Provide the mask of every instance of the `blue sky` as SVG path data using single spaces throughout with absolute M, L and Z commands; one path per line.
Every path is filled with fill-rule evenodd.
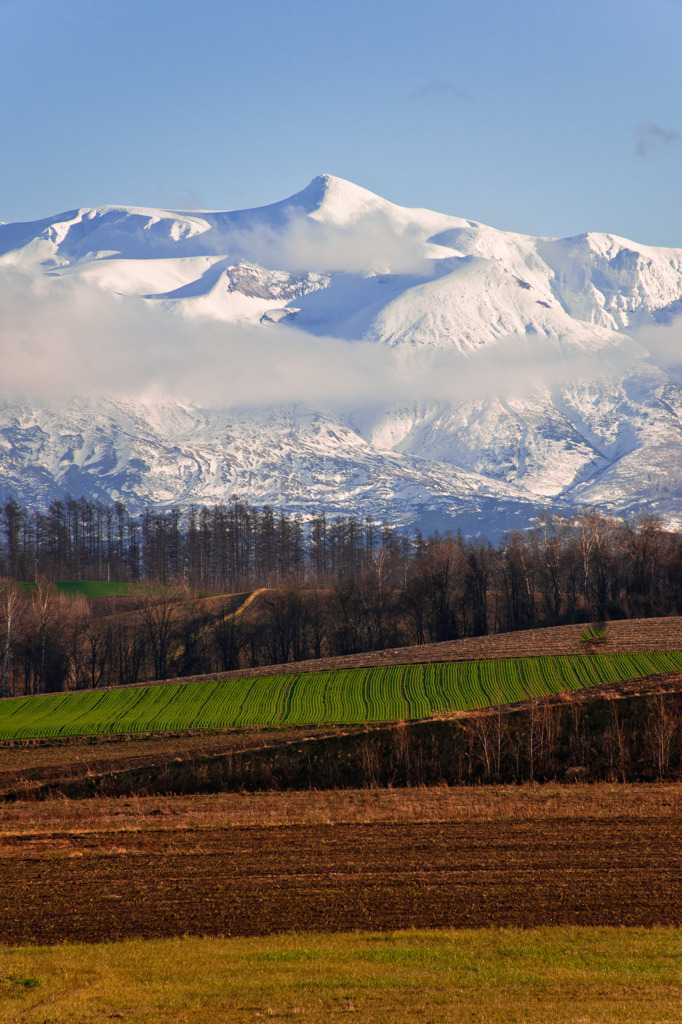
M 403 205 L 423 206 L 528 233 L 566 235 L 588 230 L 610 231 L 645 243 L 682 246 L 682 3 L 678 0 L 467 0 L 342 0 L 193 0 L 0 0 L 0 221 L 29 220 L 86 205 L 109 204 L 232 209 L 266 204 L 299 190 L 318 173 L 338 174 Z

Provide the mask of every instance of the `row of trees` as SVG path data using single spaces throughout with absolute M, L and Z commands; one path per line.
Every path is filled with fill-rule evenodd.
M 306 522 L 238 502 L 181 516 L 179 512 L 153 513 L 134 521 L 120 505 L 109 509 L 86 502 L 54 503 L 45 515 L 30 513 L 11 502 L 4 509 L 4 533 L 0 556 L 6 582 L 0 584 L 0 663 L 2 695 L 137 682 L 392 647 L 575 621 L 682 612 L 682 536 L 650 517 L 628 522 L 586 511 L 572 520 L 545 517 L 528 533 L 513 532 L 497 545 L 460 536 L 406 537 L 386 528 L 348 518 L 329 523 L 322 517 Z M 59 596 L 49 577 L 72 577 L 82 577 L 161 582 L 162 588 L 140 588 L 138 597 L 88 600 Z M 270 588 L 247 614 L 236 613 L 232 593 L 266 584 Z M 27 588 L 28 565 L 52 569 Z
M 148 510 L 135 518 L 120 501 L 111 506 L 82 499 L 54 500 L 45 512 L 27 510 L 13 500 L 6 503 L 0 515 L 0 578 L 26 581 L 83 580 L 182 582 L 193 588 L 231 591 L 296 584 L 328 585 L 374 573 L 392 587 L 406 589 L 409 577 L 422 576 L 426 566 L 433 577 L 439 576 L 444 596 L 443 617 L 453 617 L 444 595 L 459 590 L 476 604 L 474 632 L 486 632 L 488 624 L 487 592 L 491 587 L 504 596 L 504 611 L 497 613 L 495 628 L 521 628 L 541 618 L 556 621 L 587 603 L 601 617 L 623 600 L 644 606 L 676 593 L 682 583 L 682 536 L 649 515 L 628 522 L 587 510 L 571 519 L 543 515 L 529 533 L 512 532 L 496 547 L 481 539 L 409 536 L 367 519 L 314 517 L 305 521 L 266 506 L 260 509 L 236 499 L 228 505 L 165 511 Z
M 233 620 L 228 599 L 210 612 L 188 588 L 167 588 L 160 593 L 150 590 L 131 601 L 114 601 L 108 609 L 101 601 L 62 595 L 51 584 L 40 584 L 28 590 L 13 582 L 0 583 L 0 652 L 2 656 L 2 697 L 134 683 L 146 679 L 165 678 L 236 666 L 235 645 L 230 649 L 230 636 Z
M 20 580 L 68 580 L 155 581 L 167 584 L 181 578 L 196 588 L 237 590 L 258 586 L 275 586 L 294 580 L 312 579 L 320 583 L 362 570 L 367 559 L 382 548 L 393 551 L 400 547 L 407 558 L 411 540 L 371 521 L 346 516 L 331 521 L 323 514 L 306 522 L 265 505 L 261 510 L 236 498 L 228 505 L 165 511 L 147 510 L 135 518 L 120 502 L 110 505 L 70 497 L 53 501 L 45 512 L 25 509 L 12 499 L 2 508 L 2 542 L 0 546 L 0 576 Z

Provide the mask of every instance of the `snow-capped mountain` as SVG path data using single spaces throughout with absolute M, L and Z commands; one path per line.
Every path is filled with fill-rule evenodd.
M 643 246 L 612 235 L 589 234 L 567 239 L 533 238 L 421 209 L 404 209 L 346 181 L 324 175 L 291 198 L 264 208 L 227 213 L 183 212 L 117 207 L 81 209 L 33 223 L 0 225 L 0 314 L 6 372 L 0 414 L 0 496 L 41 504 L 66 493 L 123 501 L 132 508 L 210 503 L 238 496 L 294 511 L 366 514 L 403 525 L 497 534 L 513 526 L 526 526 L 542 508 L 563 511 L 585 504 L 620 513 L 654 512 L 682 524 L 682 388 L 677 370 L 675 317 L 682 312 L 682 250 Z

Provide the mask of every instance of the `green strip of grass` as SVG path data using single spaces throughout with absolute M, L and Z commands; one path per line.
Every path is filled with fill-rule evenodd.
M 458 710 L 465 711 L 573 689 L 580 689 L 659 672 L 682 670 L 682 652 L 667 653 L 559 656 L 552 658 L 516 659 L 445 663 L 440 673 L 431 666 L 410 666 L 410 705 L 402 693 L 403 671 L 392 667 L 272 676 L 194 683 L 36 696 L 0 702 L 0 740 L 114 733 L 132 733 L 185 730 L 191 728 L 275 727 L 281 725 L 343 725 L 393 721 Z
M 58 581 L 52 584 L 58 594 L 75 597 L 102 597 L 137 596 L 150 594 L 154 596 L 159 596 L 178 589 L 172 586 L 165 586 L 157 584 L 76 580 L 72 581 Z M 232 605 L 227 611 L 236 610 L 247 598 L 251 592 L 223 595 L 219 591 L 206 590 L 198 590 L 195 595 L 200 598 L 219 596 L 225 596 L 226 600 L 231 601 Z M 37 589 L 39 585 L 33 582 L 21 582 L 21 587 L 29 594 Z
M 499 1024 L 512 1021 L 530 1024 L 636 1024 L 682 1021 L 682 932 L 674 929 L 550 928 L 529 930 L 420 931 L 329 935 L 290 934 L 264 938 L 238 939 L 193 938 L 11 949 L 0 949 L 0 1022 L 53 1022 L 124 1020 L 141 1024 L 193 1024 L 304 1020 L 310 1024 L 332 1024 L 354 1020 L 369 1024 L 450 1024 Z
M 59 593 L 71 596 L 95 597 L 104 596 L 128 596 L 135 592 L 135 585 L 128 583 L 111 583 L 99 581 L 63 581 L 56 584 L 56 588 Z
M 122 582 L 111 583 L 99 581 L 60 581 L 53 584 L 58 593 L 70 596 L 96 597 L 103 596 L 128 596 L 140 591 L 141 585 Z M 21 584 L 24 590 L 30 592 L 39 586 L 35 583 L 26 582 Z

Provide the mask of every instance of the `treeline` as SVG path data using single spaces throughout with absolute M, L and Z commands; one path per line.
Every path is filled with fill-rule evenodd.
M 362 572 L 368 560 L 381 549 L 409 560 L 413 540 L 370 520 L 342 517 L 330 521 L 324 514 L 304 521 L 266 506 L 260 509 L 236 499 L 227 505 L 164 511 L 148 510 L 135 517 L 120 502 L 110 505 L 70 497 L 52 502 L 46 511 L 30 511 L 11 499 L 2 510 L 2 541 L 0 545 L 0 577 L 26 581 L 85 580 L 171 583 L 181 579 L 198 589 L 236 590 L 278 586 L 285 582 L 311 580 L 321 583 Z
M 306 521 L 236 501 L 210 509 L 146 513 L 134 520 L 123 507 L 71 500 L 53 503 L 46 513 L 29 512 L 11 501 L 4 507 L 0 570 L 0 688 L 2 696 L 139 682 L 432 642 L 562 623 L 682 613 L 682 536 L 650 516 L 627 522 L 586 511 L 573 520 L 545 517 L 529 533 L 512 532 L 498 544 L 455 536 L 410 537 L 367 521 L 319 517 Z M 130 598 L 71 598 L 58 594 L 51 581 L 74 578 L 142 583 Z M 259 587 L 269 588 L 243 615 L 231 594 Z
M 425 590 L 439 595 L 418 633 L 437 631 L 439 640 L 453 635 L 530 627 L 540 621 L 558 623 L 588 608 L 594 618 L 676 612 L 682 583 L 682 534 L 665 528 L 656 516 L 641 516 L 629 521 L 586 510 L 572 518 L 542 515 L 531 532 L 511 531 L 496 547 L 484 539 L 404 534 L 366 518 L 314 516 L 306 521 L 265 506 L 260 509 L 236 499 L 227 505 L 166 511 L 147 510 L 135 518 L 120 501 L 110 506 L 82 499 L 54 500 L 45 512 L 27 510 L 11 499 L 0 512 L 0 579 L 41 582 L 75 580 L 179 583 L 194 589 L 232 592 L 288 585 L 328 586 L 374 574 L 388 586 L 417 595 Z M 491 618 L 490 593 L 498 595 Z

